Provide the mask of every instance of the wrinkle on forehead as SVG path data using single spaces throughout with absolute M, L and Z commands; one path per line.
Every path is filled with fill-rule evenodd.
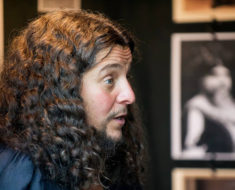
M 132 54 L 129 48 L 130 47 L 125 47 L 118 45 L 108 48 L 102 50 L 96 55 L 95 64 L 97 64 L 101 62 L 106 60 L 107 58 L 111 61 L 119 61 L 124 62 L 122 61 L 129 63 L 132 61 Z M 112 56 L 109 56 L 112 51 Z

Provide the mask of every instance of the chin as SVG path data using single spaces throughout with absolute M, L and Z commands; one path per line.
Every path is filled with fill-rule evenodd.
M 100 146 L 103 153 L 108 157 L 113 156 L 116 152 L 117 147 L 123 143 L 122 134 L 121 132 L 111 133 L 106 132 L 108 131 L 103 131 L 102 133 L 101 131 L 99 138 L 98 137 L 98 142 Z
M 122 135 L 114 136 L 110 136 L 109 134 L 108 138 L 115 142 L 118 142 L 122 140 Z
M 115 132 L 111 134 L 107 134 L 107 137 L 113 141 L 116 142 L 118 142 L 122 140 L 122 132 Z

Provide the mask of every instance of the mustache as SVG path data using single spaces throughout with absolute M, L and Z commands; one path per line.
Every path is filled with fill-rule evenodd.
M 106 120 L 107 122 L 113 119 L 119 115 L 125 114 L 129 113 L 128 112 L 127 108 L 124 108 L 117 110 L 110 113 L 107 118 Z

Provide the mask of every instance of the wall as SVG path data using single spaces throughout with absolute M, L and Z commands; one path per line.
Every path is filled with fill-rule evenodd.
M 170 37 L 172 33 L 179 32 L 210 32 L 212 28 L 216 31 L 235 31 L 235 22 L 219 23 L 212 25 L 211 23 L 189 24 L 174 24 L 172 21 L 171 4 L 171 0 L 98 0 L 82 0 L 82 8 L 89 9 L 95 11 L 103 12 L 111 18 L 120 22 L 129 28 L 138 37 L 139 47 L 141 54 L 141 59 L 138 64 L 134 64 L 134 75 L 136 79 L 137 98 L 140 104 L 148 137 L 150 154 L 152 160 L 150 164 L 151 172 L 152 176 L 149 181 L 147 189 L 156 190 L 171 190 L 171 169 L 174 167 L 196 167 L 200 166 L 205 167 L 210 167 L 212 163 L 202 162 L 196 162 L 172 161 L 170 157 Z M 24 27 L 29 20 L 37 15 L 36 8 L 36 0 L 26 0 L 20 1 L 14 0 L 8 1 L 4 0 L 4 5 L 5 11 L 4 15 L 5 25 L 5 44 L 7 45 L 8 39 L 12 37 L 18 29 Z M 217 167 L 231 167 L 233 163 L 226 163 L 218 162 L 213 165 Z

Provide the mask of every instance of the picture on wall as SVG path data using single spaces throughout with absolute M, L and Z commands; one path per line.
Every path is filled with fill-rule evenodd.
M 222 21 L 234 21 L 235 19 L 235 0 L 172 0 L 173 6 L 173 21 L 177 23 L 182 23 L 203 22 L 212 22 L 213 20 Z
M 220 169 L 214 170 L 206 168 L 177 168 L 172 171 L 172 190 L 225 190 L 234 190 L 235 188 L 235 169 Z
M 171 154 L 173 159 L 180 160 L 231 160 L 235 159 L 235 73 L 235 33 L 178 33 L 172 35 L 171 44 L 171 109 Z
M 37 6 L 38 12 L 47 12 L 59 10 L 77 10 L 81 9 L 81 0 L 37 0 Z

